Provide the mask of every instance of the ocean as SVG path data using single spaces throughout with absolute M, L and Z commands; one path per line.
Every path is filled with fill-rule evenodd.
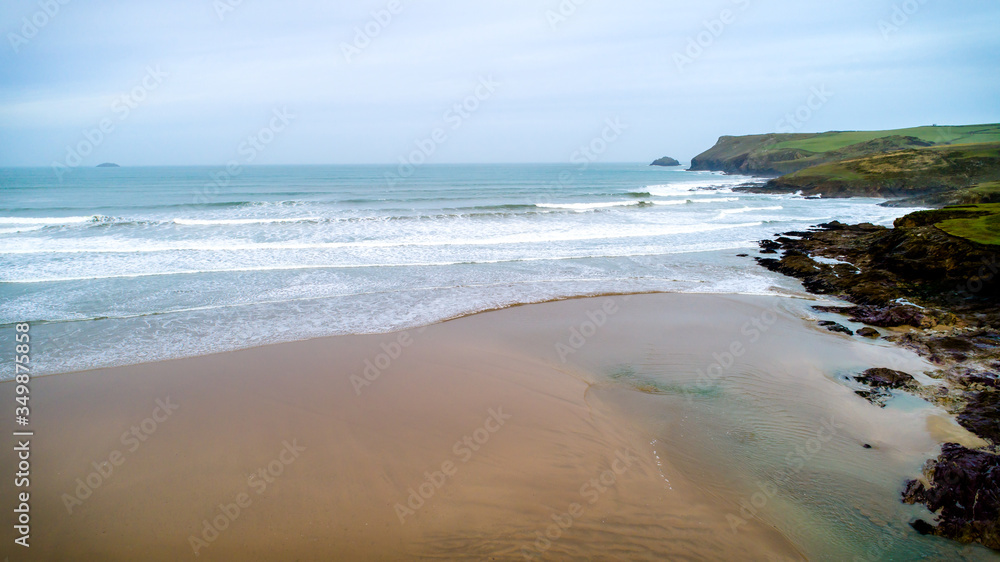
M 272 166 L 239 168 L 165 167 L 75 169 L 60 179 L 48 168 L 0 169 L 0 347 L 13 348 L 14 323 L 31 322 L 34 373 L 58 373 L 195 355 L 329 335 L 389 332 L 508 305 L 606 293 L 655 291 L 760 294 L 797 290 L 797 283 L 766 271 L 738 253 L 755 254 L 757 240 L 833 220 L 887 224 L 903 213 L 872 199 L 808 199 L 795 195 L 744 194 L 732 190 L 754 178 L 632 164 L 512 165 L 425 165 L 406 177 L 391 166 Z M 2 378 L 12 378 L 11 354 L 2 354 Z

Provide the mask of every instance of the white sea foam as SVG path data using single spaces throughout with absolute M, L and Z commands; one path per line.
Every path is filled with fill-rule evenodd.
M 318 217 L 301 217 L 299 218 L 256 218 L 234 219 L 184 219 L 176 218 L 170 221 L 177 225 L 190 226 L 215 226 L 238 225 L 270 224 L 281 223 L 315 222 L 324 220 Z
M 701 198 L 687 199 L 659 200 L 650 202 L 655 205 L 668 206 L 683 205 L 697 203 L 706 203 L 729 202 L 738 201 L 740 198 Z
M 384 263 L 329 264 L 299 265 L 290 264 L 266 266 L 169 270 L 134 273 L 100 274 L 77 276 L 58 276 L 0 279 L 0 281 L 17 284 L 31 284 L 119 279 L 134 279 L 148 277 L 212 274 L 290 271 L 317 270 L 443 267 L 459 265 L 488 265 L 527 262 L 552 262 L 595 259 L 651 257 L 674 254 L 684 254 L 742 248 L 753 248 L 758 245 L 752 241 L 697 243 L 675 248 L 666 252 L 630 252 L 625 249 L 616 253 L 608 253 L 573 255 L 556 255 L 544 257 L 522 257 L 507 259 L 475 259 L 454 261 Z
M 591 203 L 558 203 L 536 204 L 535 206 L 540 208 L 565 209 L 580 211 L 584 211 L 625 206 L 637 206 L 642 204 L 642 201 L 621 201 L 619 202 Z
M 709 178 L 681 181 L 665 184 L 650 185 L 646 187 L 644 191 L 656 196 L 673 196 L 686 194 L 691 192 L 711 190 L 715 189 L 722 190 L 727 190 L 742 185 L 750 183 L 757 183 L 756 179 L 746 176 L 718 176 Z
M 0 217 L 0 225 L 67 225 L 101 221 L 104 217 L 95 215 L 89 216 L 61 217 Z
M 724 209 L 720 211 L 720 215 L 726 215 L 739 214 L 757 211 L 764 211 L 781 210 L 785 207 L 781 206 L 753 207 L 748 206 L 738 209 Z
M 18 233 L 29 232 L 45 228 L 46 225 L 36 225 L 32 226 L 28 226 L 9 228 L 0 228 L 0 234 L 5 234 Z
M 621 239 L 697 233 L 733 228 L 760 226 L 760 221 L 736 224 L 714 225 L 705 223 L 651 227 L 646 225 L 619 226 L 602 229 L 567 231 L 534 231 L 502 236 L 458 239 L 452 238 L 439 238 L 427 240 L 414 240 L 405 238 L 343 242 L 302 243 L 298 242 L 242 243 L 236 240 L 184 243 L 134 243 L 128 240 L 107 239 L 103 245 L 86 245 L 94 242 L 89 239 L 85 241 L 61 239 L 29 242 L 17 246 L 0 248 L 0 254 L 28 255 L 33 254 L 128 254 L 174 252 L 245 252 L 268 251 L 321 250 L 353 248 L 393 248 L 416 247 L 480 246 Z

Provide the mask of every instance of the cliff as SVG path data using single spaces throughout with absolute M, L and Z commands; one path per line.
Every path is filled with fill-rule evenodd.
M 912 204 L 977 203 L 995 201 L 999 195 L 995 182 L 1000 181 L 1000 142 L 987 143 L 920 147 L 879 153 L 869 156 L 835 161 L 813 166 L 776 178 L 754 191 L 765 192 L 800 192 L 808 196 L 839 197 L 861 196 L 911 200 Z
M 813 134 L 770 134 L 721 137 L 715 146 L 692 159 L 692 170 L 719 171 L 749 175 L 780 176 L 828 162 L 866 157 L 889 152 L 933 146 L 976 143 L 1000 142 L 1000 124 L 918 128 L 876 131 L 835 131 Z

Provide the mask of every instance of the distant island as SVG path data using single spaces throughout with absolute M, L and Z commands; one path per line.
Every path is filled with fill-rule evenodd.
M 103 163 L 96 166 L 99 168 L 116 168 L 120 167 L 118 164 L 114 163 Z
M 649 165 L 652 166 L 656 166 L 669 167 L 680 166 L 681 164 L 679 161 L 673 158 L 665 156 L 656 160 Z

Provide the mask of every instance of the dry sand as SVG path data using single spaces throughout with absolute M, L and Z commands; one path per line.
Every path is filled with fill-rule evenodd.
M 850 494 L 883 494 L 943 441 L 970 437 L 932 408 L 878 410 L 835 379 L 837 371 L 877 364 L 918 371 L 927 366 L 907 352 L 818 331 L 801 318 L 804 305 L 787 298 L 692 295 L 645 295 L 570 300 L 489 312 L 399 334 L 334 337 L 187 359 L 33 379 L 31 551 L 8 549 L 11 560 L 377 560 L 401 559 L 790 560 L 836 556 L 857 547 L 838 536 L 839 523 L 861 514 L 874 521 L 900 516 L 897 498 L 876 498 L 861 506 Z M 809 442 L 832 415 L 836 429 L 792 476 L 789 486 L 833 497 L 824 515 L 800 498 L 777 494 L 751 516 L 740 510 L 761 479 L 789 464 L 783 451 Z M 715 376 L 698 377 L 739 341 L 744 351 Z M 12 514 L 4 505 L 3 544 L 12 545 Z M 0 384 L 0 402 L 12 403 L 13 384 Z M 11 479 L 0 484 L 5 500 L 13 494 Z M 12 463 L 9 451 L 2 459 L 5 475 Z M 755 318 L 767 328 L 753 336 Z

